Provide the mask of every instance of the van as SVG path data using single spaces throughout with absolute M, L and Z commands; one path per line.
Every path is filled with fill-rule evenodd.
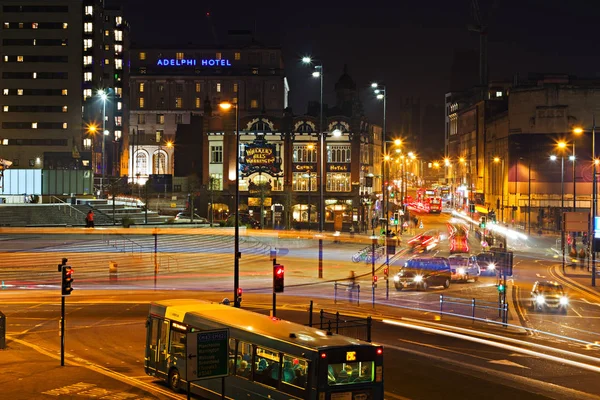
M 451 280 L 454 281 L 458 281 L 467 282 L 472 279 L 475 282 L 477 282 L 481 271 L 479 265 L 477 261 L 477 257 L 473 255 L 468 256 L 458 255 L 452 255 L 447 258 L 451 266 L 452 275 Z
M 417 257 L 409 259 L 396 275 L 393 278 L 395 288 L 399 291 L 406 288 L 414 288 L 418 290 L 426 290 L 430 287 L 435 286 L 442 286 L 447 289 L 450 285 L 451 277 L 451 267 L 447 259 L 443 257 Z

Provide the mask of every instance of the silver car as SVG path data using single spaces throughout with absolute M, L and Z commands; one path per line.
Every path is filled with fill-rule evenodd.
M 450 255 L 448 259 L 449 264 L 450 262 L 452 275 L 451 278 L 452 281 L 459 281 L 466 282 L 470 280 L 477 282 L 481 273 L 479 265 L 477 261 L 477 257 L 473 255 L 466 256 L 462 255 Z

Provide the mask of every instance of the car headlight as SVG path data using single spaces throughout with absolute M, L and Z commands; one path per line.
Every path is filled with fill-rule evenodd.
M 569 301 L 567 297 L 566 296 L 562 296 L 559 301 L 560 303 L 560 305 L 568 305 Z
M 457 272 L 459 275 L 464 275 L 465 273 L 465 268 L 459 268 L 458 267 Z
M 395 275 L 393 278 L 394 281 L 397 282 L 401 279 L 400 278 L 398 275 Z
M 537 303 L 540 304 L 540 305 L 545 303 L 545 297 L 542 295 L 537 295 L 535 300 L 536 300 Z
M 496 267 L 494 263 L 490 263 L 489 265 L 488 263 L 487 270 L 493 271 L 494 270 L 495 270 Z
M 414 277 L 414 281 L 417 282 L 421 282 L 423 280 L 423 276 L 419 275 L 417 275 Z

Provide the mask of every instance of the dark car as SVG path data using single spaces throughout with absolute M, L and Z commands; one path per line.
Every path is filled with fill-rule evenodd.
M 251 216 L 248 214 L 241 214 L 240 212 L 239 217 L 239 226 L 243 226 L 250 227 L 255 229 L 259 229 L 260 227 L 260 222 L 256 220 Z M 235 214 L 231 214 L 227 219 L 226 222 L 226 226 L 234 226 L 235 224 Z
M 481 271 L 481 275 L 496 276 L 498 270 L 496 267 L 495 257 L 493 252 L 482 252 L 477 255 L 477 262 L 479 266 Z
M 541 311 L 554 310 L 566 314 L 569 301 L 567 296 L 565 294 L 562 285 L 555 282 L 547 281 L 536 281 L 532 289 L 531 296 L 530 310 L 535 311 Z
M 425 290 L 429 287 L 434 286 L 442 286 L 447 289 L 450 285 L 451 277 L 451 267 L 447 259 L 443 257 L 416 257 L 408 260 L 398 273 L 393 278 L 395 288 L 399 291 L 405 288 L 414 288 L 420 290 Z

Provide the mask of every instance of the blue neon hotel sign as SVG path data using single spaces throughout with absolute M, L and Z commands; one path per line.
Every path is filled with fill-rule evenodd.
M 194 66 L 201 65 L 199 66 L 218 67 L 228 67 L 232 66 L 229 59 L 203 59 L 199 60 L 193 59 L 182 59 L 166 58 L 162 58 L 157 60 L 157 66 L 166 67 Z

